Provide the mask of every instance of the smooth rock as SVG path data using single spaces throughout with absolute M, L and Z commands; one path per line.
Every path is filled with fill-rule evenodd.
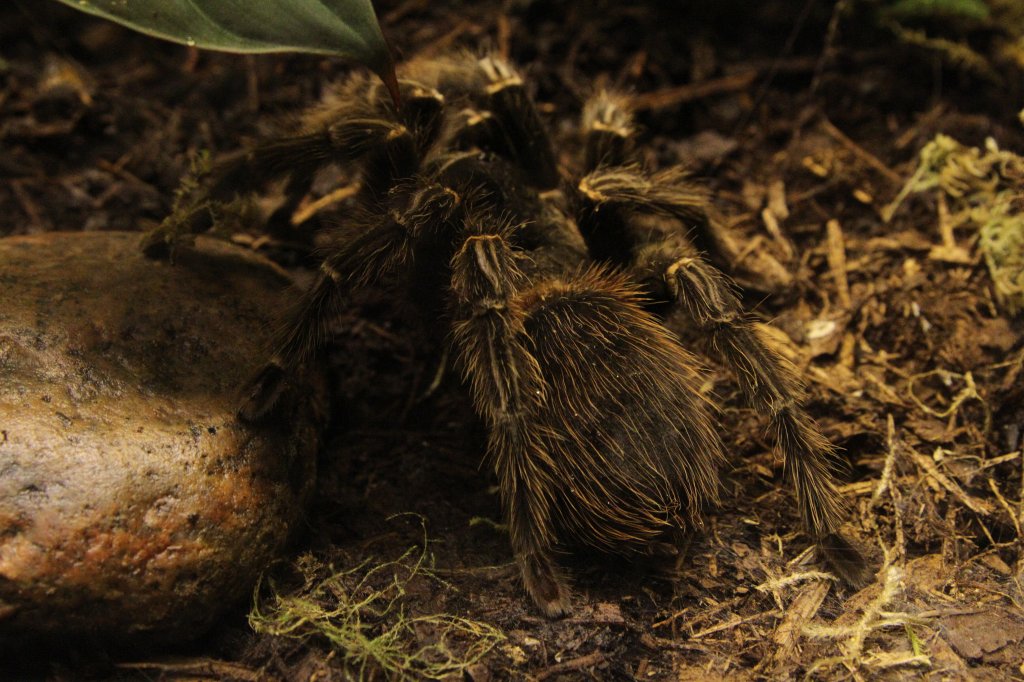
M 309 390 L 280 423 L 254 430 L 234 417 L 241 383 L 266 359 L 267 333 L 288 278 L 268 262 L 224 242 L 201 238 L 195 250 L 180 252 L 174 265 L 142 258 L 136 233 L 54 233 L 0 240 L 0 643 L 53 634 L 152 642 L 179 641 L 200 635 L 230 606 L 250 594 L 260 571 L 279 553 L 302 514 L 312 488 L 323 409 L 322 392 Z

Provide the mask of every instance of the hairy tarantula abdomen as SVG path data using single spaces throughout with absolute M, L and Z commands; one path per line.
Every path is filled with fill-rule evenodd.
M 355 75 L 293 133 L 211 167 L 207 179 L 180 194 L 175 213 L 147 244 L 165 245 L 207 226 L 220 205 L 275 177 L 288 176 L 289 201 L 297 205 L 318 169 L 332 163 L 347 166 L 361 187 L 344 217 L 346 224 L 324 248 L 318 274 L 287 313 L 269 360 L 248 386 L 240 417 L 256 422 L 279 410 L 296 370 L 320 362 L 331 318 L 356 290 L 401 279 L 405 296 L 423 312 L 427 328 L 454 359 L 488 434 L 487 459 L 497 477 L 511 543 L 527 592 L 547 615 L 561 615 L 571 608 L 568 581 L 556 559 L 563 548 L 578 546 L 630 556 L 655 553 L 700 524 L 702 511 L 719 500 L 719 469 L 724 459 L 714 405 L 701 388 L 701 364 L 662 321 L 676 310 L 734 373 L 746 400 L 763 416 L 783 458 L 804 529 L 829 564 L 845 581 L 858 586 L 867 574 L 863 558 L 838 531 L 846 515 L 834 474 L 835 451 L 803 407 L 804 394 L 794 370 L 765 344 L 727 277 L 705 258 L 728 262 L 735 245 L 711 208 L 709 193 L 678 168 L 650 169 L 637 162 L 632 118 L 624 96 L 601 92 L 583 107 L 581 161 L 564 169 L 520 75 L 511 65 L 491 55 L 478 59 L 463 55 L 407 64 L 401 84 L 405 106 L 397 111 L 380 86 Z
M 695 361 L 640 304 L 636 289 L 623 278 L 595 268 L 567 280 L 549 282 L 523 296 L 519 303 L 526 309 L 525 332 L 546 383 L 547 399 L 535 425 L 544 434 L 542 442 L 553 463 L 559 489 L 557 522 L 578 539 L 609 551 L 636 552 L 680 522 L 697 523 L 706 504 L 718 501 L 718 467 L 722 462 L 722 446 L 713 425 L 712 407 L 700 392 Z M 656 400 L 636 399 L 640 396 L 658 396 Z
M 545 612 L 554 615 L 568 610 L 565 589 L 544 589 L 544 581 L 531 573 L 558 575 L 550 554 L 556 538 L 571 538 L 573 543 L 621 554 L 648 554 L 650 545 L 698 522 L 704 506 L 718 501 L 718 467 L 722 460 L 722 447 L 711 417 L 711 406 L 698 390 L 695 361 L 643 307 L 636 286 L 598 266 L 559 279 L 554 272 L 529 287 L 508 243 L 498 235 L 470 238 L 454 260 L 453 284 L 459 303 L 454 330 L 461 368 L 491 430 L 490 455 L 501 482 L 504 503 L 513 513 L 509 521 L 513 544 L 529 588 Z M 527 510 L 525 521 L 518 518 L 517 510 Z

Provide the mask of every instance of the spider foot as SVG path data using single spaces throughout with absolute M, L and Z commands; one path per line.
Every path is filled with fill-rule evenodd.
M 819 539 L 818 544 L 818 552 L 822 560 L 842 581 L 853 589 L 858 590 L 866 586 L 871 578 L 871 571 L 869 565 L 857 549 L 839 533 L 831 533 Z
M 182 213 L 177 211 L 173 213 L 157 226 L 144 235 L 140 245 L 143 253 L 147 258 L 173 261 L 175 253 L 181 247 L 189 248 L 194 244 L 197 234 L 209 228 L 212 221 L 209 214 L 209 210 L 205 206 Z
M 226 201 L 216 201 L 206 198 L 196 200 L 183 207 L 176 207 L 166 219 L 144 236 L 141 245 L 144 255 L 149 258 L 173 260 L 175 253 L 178 249 L 191 247 L 199 234 L 208 233 L 220 239 L 228 239 L 231 234 L 238 232 L 246 232 L 250 226 L 267 222 L 256 203 L 247 198 L 241 197 Z
M 168 227 L 166 221 L 145 234 L 141 242 L 141 250 L 146 257 L 151 259 L 173 261 L 175 253 L 180 246 L 188 247 L 194 243 L 194 236 L 190 235 L 182 237 L 175 229 Z
M 535 554 L 519 556 L 518 561 L 526 590 L 543 613 L 550 618 L 555 618 L 567 615 L 570 610 L 570 592 L 565 578 L 549 558 Z
M 247 382 L 243 390 L 244 398 L 238 410 L 238 415 L 241 420 L 248 423 L 257 423 L 267 418 L 280 404 L 290 385 L 286 373 L 279 363 L 272 360 Z

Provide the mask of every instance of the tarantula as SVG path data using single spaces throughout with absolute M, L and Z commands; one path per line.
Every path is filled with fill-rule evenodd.
M 803 524 L 830 565 L 848 582 L 859 585 L 866 571 L 862 557 L 837 531 L 845 516 L 833 473 L 834 450 L 801 405 L 801 387 L 791 368 L 762 342 L 726 276 L 707 262 L 690 235 L 713 248 L 722 238 L 705 192 L 677 168 L 649 171 L 635 160 L 633 119 L 623 98 L 603 92 L 587 102 L 581 119 L 585 148 L 578 177 L 560 169 L 550 138 L 518 72 L 501 58 L 457 56 L 408 64 L 399 85 L 403 104 L 397 109 L 377 82 L 355 75 L 330 100 L 308 115 L 299 131 L 214 166 L 205 182 L 183 193 L 171 218 L 147 240 L 146 249 L 156 255 L 187 233 L 205 230 L 216 218 L 218 206 L 272 178 L 287 177 L 292 205 L 307 192 L 314 174 L 328 163 L 348 164 L 358 170 L 361 187 L 342 238 L 325 250 L 315 282 L 301 295 L 277 338 L 273 357 L 249 384 L 239 416 L 255 422 L 274 412 L 297 369 L 315 361 L 323 349 L 328 319 L 353 291 L 398 275 L 412 284 L 412 296 L 452 354 L 488 432 L 487 456 L 497 475 L 514 553 L 528 593 L 545 614 L 556 617 L 570 609 L 567 580 L 554 557 L 569 542 L 625 555 L 670 551 L 683 529 L 701 526 L 701 508 L 718 500 L 723 447 L 708 399 L 699 391 L 699 362 L 661 322 L 670 311 L 680 310 L 735 373 L 745 397 L 769 420 L 795 491 Z

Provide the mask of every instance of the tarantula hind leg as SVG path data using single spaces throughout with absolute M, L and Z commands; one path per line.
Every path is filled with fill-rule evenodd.
M 663 245 L 664 278 L 670 297 L 687 315 L 734 372 L 747 399 L 759 412 L 767 416 L 785 462 L 786 472 L 794 488 L 804 528 L 812 535 L 822 557 L 842 580 L 854 587 L 862 587 L 868 579 L 867 566 L 862 556 L 837 530 L 845 517 L 845 507 L 835 483 L 835 450 L 802 406 L 802 387 L 788 363 L 764 344 L 725 276 L 697 255 Z
M 684 229 L 693 225 L 697 236 L 711 225 L 704 191 L 688 182 L 678 170 L 670 169 L 649 176 L 636 167 L 600 168 L 581 179 L 575 194 L 580 227 L 592 251 L 632 270 L 636 280 L 643 283 L 653 299 L 684 311 L 711 348 L 732 369 L 748 402 L 760 413 L 768 417 L 796 495 L 804 528 L 811 534 L 826 562 L 847 582 L 856 587 L 866 582 L 867 566 L 857 550 L 836 531 L 845 517 L 843 502 L 835 484 L 835 451 L 802 406 L 802 388 L 793 370 L 760 339 L 726 276 L 702 257 Z M 656 220 L 664 215 L 676 220 Z

